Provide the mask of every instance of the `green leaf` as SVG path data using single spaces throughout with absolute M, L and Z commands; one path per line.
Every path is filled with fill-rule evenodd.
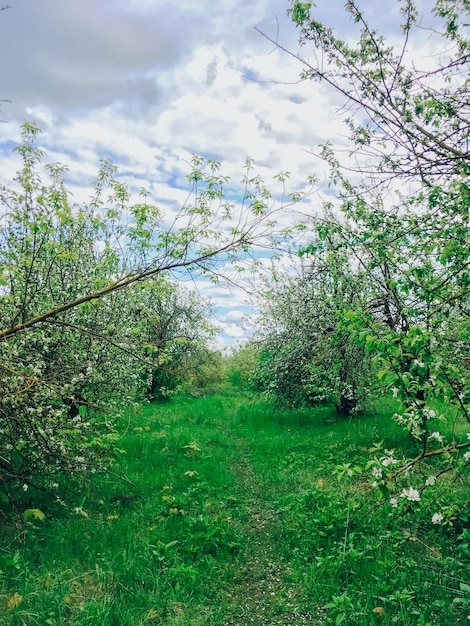
M 26 509 L 23 513 L 23 518 L 25 522 L 38 520 L 41 521 L 45 520 L 45 514 L 39 509 Z

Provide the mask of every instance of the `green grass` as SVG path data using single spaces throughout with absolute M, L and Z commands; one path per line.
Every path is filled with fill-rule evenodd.
M 363 474 L 338 480 L 336 467 L 347 463 L 365 465 L 371 441 L 383 440 L 388 447 L 413 448 L 413 441 L 389 419 L 397 407 L 391 399 L 383 399 L 373 412 L 350 419 L 338 419 L 331 409 L 281 411 L 257 400 L 228 395 L 199 398 L 177 397 L 168 403 L 146 406 L 122 424 L 125 434 L 119 444 L 119 459 L 114 473 L 85 485 L 71 507 L 64 508 L 27 493 L 23 508 L 40 508 L 47 518 L 27 523 L 13 517 L 2 518 L 0 540 L 0 624 L 132 626 L 136 625 L 211 626 L 308 624 L 457 626 L 468 623 L 470 593 L 468 540 L 470 535 L 464 514 L 450 527 L 434 527 L 420 509 L 397 516 L 390 507 L 374 507 L 375 496 Z M 452 498 L 469 498 L 457 485 Z

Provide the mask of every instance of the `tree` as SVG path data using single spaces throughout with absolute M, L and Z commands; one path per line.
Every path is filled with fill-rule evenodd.
M 314 3 L 294 1 L 289 14 L 299 29 L 301 46 L 308 49 L 309 58 L 292 53 L 304 67 L 302 78 L 322 81 L 343 97 L 352 157 L 339 160 L 332 145 L 323 145 L 322 154 L 330 166 L 332 184 L 338 189 L 337 221 L 341 221 L 345 248 L 369 279 L 374 297 L 362 312 L 351 311 L 348 317 L 366 351 L 379 365 L 379 375 L 403 401 L 404 411 L 396 418 L 420 443 L 421 449 L 414 458 L 393 459 L 385 465 L 378 454 L 374 468 L 383 495 L 390 498 L 391 476 L 399 481 L 394 490 L 403 486 L 402 501 L 419 500 L 437 477 L 452 474 L 457 477 L 467 470 L 470 460 L 467 437 L 450 432 L 446 441 L 436 421 L 435 401 L 442 399 L 454 406 L 460 420 L 470 425 L 470 382 L 466 365 L 470 356 L 463 338 L 467 336 L 469 319 L 470 252 L 468 223 L 470 198 L 468 137 L 470 92 L 468 73 L 470 41 L 467 35 L 470 8 L 465 0 L 438 0 L 421 13 L 411 0 L 400 2 L 400 25 L 393 34 L 401 33 L 401 45 L 390 44 L 372 25 L 373 20 L 356 0 L 348 0 L 345 8 L 356 34 L 340 37 L 332 27 L 316 19 Z M 445 41 L 446 49 L 434 57 L 432 67 L 419 68 L 416 53 L 423 28 L 438 52 Z M 393 472 L 384 470 L 393 464 Z
M 183 391 L 195 396 L 205 395 L 219 391 L 224 379 L 223 358 L 221 352 L 212 348 L 207 345 L 201 345 L 190 354 L 185 364 L 187 372 L 181 385 Z
M 32 166 L 40 154 L 26 143 L 21 147 L 25 166 L 19 176 L 20 190 L 3 192 L 5 211 L 0 242 L 1 276 L 2 291 L 0 317 L 3 328 L 18 328 L 0 343 L 0 366 L 2 374 L 2 386 L 0 394 L 1 472 L 4 493 L 14 500 L 13 491 L 31 486 L 53 490 L 58 487 L 58 476 L 101 470 L 110 459 L 108 452 L 115 435 L 110 415 L 138 395 L 138 377 L 129 358 L 134 348 L 129 341 L 122 343 L 128 324 L 132 324 L 131 305 L 118 291 L 103 300 L 84 300 L 77 307 L 66 309 L 62 315 L 50 315 L 43 322 L 28 326 L 28 321 L 40 311 L 62 304 L 91 288 L 99 288 L 107 278 L 118 270 L 117 257 L 108 241 L 100 248 L 97 244 L 103 240 L 104 224 L 88 207 L 72 213 L 62 181 L 63 170 L 56 167 L 50 169 L 52 185 L 42 186 Z M 28 137 L 32 129 L 24 129 Z
M 296 274 L 278 275 L 275 287 L 264 292 L 259 338 L 262 348 L 260 361 L 256 376 L 258 383 L 270 399 L 292 406 L 322 404 L 334 405 L 340 414 L 349 415 L 362 409 L 370 393 L 371 379 L 371 365 L 362 348 L 358 345 L 353 331 L 346 323 L 345 312 L 360 310 L 368 296 L 368 285 L 361 275 L 353 270 L 347 257 L 342 250 L 342 238 L 325 224 L 318 226 L 316 241 L 302 251 L 302 256 L 308 255 L 308 261 L 302 263 Z
M 201 356 L 201 350 L 216 333 L 216 328 L 208 322 L 210 311 L 208 306 L 196 293 L 184 288 L 176 283 L 157 277 L 135 286 L 138 309 L 139 322 L 133 331 L 144 344 L 144 352 L 156 364 L 151 368 L 146 395 L 151 399 L 164 399 L 169 397 L 185 379 L 192 377 L 194 367 L 201 367 L 203 363 L 198 363 L 198 355 Z
M 401 45 L 388 45 L 385 36 L 377 33 L 357 0 L 348 0 L 344 8 L 356 26 L 358 43 L 354 45 L 336 36 L 332 28 L 316 20 L 314 14 L 314 3 L 294 1 L 290 14 L 300 31 L 300 42 L 302 46 L 310 45 L 321 53 L 317 65 L 298 56 L 304 67 L 303 78 L 321 80 L 345 97 L 349 114 L 345 119 L 357 154 L 369 161 L 369 165 L 363 160 L 356 170 L 383 184 L 398 177 L 421 181 L 428 186 L 466 172 L 470 162 L 468 147 L 468 95 L 469 83 L 466 74 L 468 67 L 468 39 L 466 33 L 469 10 L 466 0 L 439 0 L 421 14 L 412 0 L 400 2 L 400 25 L 394 24 L 402 35 Z M 439 50 L 443 38 L 449 42 L 449 48 L 443 53 L 437 54 L 432 68 L 418 68 L 412 39 L 427 27 L 434 35 L 435 50 Z
M 117 436 L 115 428 L 120 409 L 141 397 L 167 358 L 180 369 L 179 359 L 196 335 L 178 339 L 178 333 L 194 332 L 194 325 L 202 319 L 203 309 L 166 282 L 186 270 L 191 278 L 202 272 L 216 280 L 220 267 L 247 253 L 253 243 L 269 245 L 276 205 L 258 177 L 251 177 L 248 162 L 241 205 L 235 206 L 224 199 L 224 187 L 229 180 L 219 172 L 220 164 L 195 157 L 188 178 L 193 189 L 187 203 L 169 226 L 160 210 L 150 204 L 144 191 L 137 203 L 132 203 L 130 191 L 117 177 L 117 169 L 108 160 L 103 161 L 94 185 L 92 198 L 88 206 L 72 206 L 64 180 L 68 169 L 56 163 L 42 167 L 43 153 L 37 146 L 39 130 L 29 122 L 23 126 L 23 142 L 17 149 L 22 159 L 22 168 L 12 186 L 1 187 L 0 201 L 3 208 L 0 237 L 0 365 L 2 384 L 0 391 L 0 482 L 7 497 L 14 502 L 22 491 L 32 487 L 55 492 L 64 477 L 79 476 L 105 470 L 113 460 L 112 445 Z M 170 324 L 175 314 L 179 321 L 167 334 L 159 323 Z M 199 333 L 201 341 L 209 330 L 204 324 Z M 154 281 L 145 288 L 145 281 Z
M 224 355 L 224 368 L 226 379 L 230 386 L 235 389 L 241 391 L 254 390 L 254 374 L 259 358 L 260 349 L 255 339 L 253 339 L 233 348 L 230 353 Z

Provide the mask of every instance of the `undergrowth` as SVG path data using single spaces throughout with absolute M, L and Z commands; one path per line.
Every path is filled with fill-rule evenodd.
M 146 406 L 125 420 L 114 471 L 84 484 L 71 507 L 27 491 L 17 513 L 5 510 L 1 513 L 0 570 L 0 624 L 132 626 L 136 625 L 207 626 L 299 624 L 367 626 L 374 624 L 413 626 L 453 626 L 469 623 L 470 608 L 468 492 L 466 484 L 449 484 L 442 497 L 455 512 L 450 523 L 433 525 L 423 503 L 398 512 L 388 505 L 379 506 L 368 476 L 363 472 L 372 442 L 382 440 L 387 447 L 412 449 L 415 443 L 389 419 L 395 408 L 392 400 L 385 398 L 370 413 L 344 420 L 328 409 L 283 411 L 252 398 L 226 395 L 200 398 L 176 397 L 171 402 Z

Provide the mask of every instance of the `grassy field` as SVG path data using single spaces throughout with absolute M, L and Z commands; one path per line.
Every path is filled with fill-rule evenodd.
M 36 508 L 45 514 L 45 519 L 2 517 L 0 549 L 0 624 L 5 625 L 196 626 L 279 625 L 346 625 L 457 626 L 470 623 L 469 523 L 464 514 L 456 517 L 451 525 L 434 525 L 419 505 L 398 515 L 390 506 L 375 507 L 376 499 L 367 477 L 355 471 L 353 466 L 365 464 L 371 442 L 384 440 L 388 447 L 411 447 L 414 442 L 389 419 L 395 408 L 386 398 L 373 412 L 351 419 L 338 419 L 331 410 L 277 411 L 267 404 L 246 397 L 225 395 L 201 398 L 177 397 L 167 404 L 146 406 L 132 417 L 119 446 L 119 466 L 114 477 L 95 476 L 93 482 L 84 486 L 72 507 L 65 508 L 25 494 L 24 508 Z M 453 485 L 452 498 L 469 499 L 463 487 Z

